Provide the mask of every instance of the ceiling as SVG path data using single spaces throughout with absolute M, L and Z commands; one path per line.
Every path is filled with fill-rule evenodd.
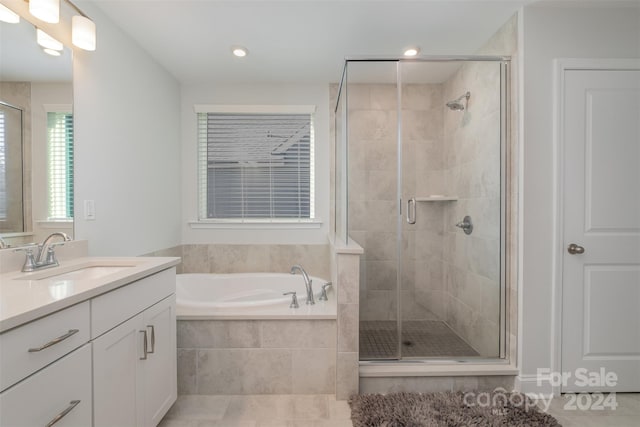
M 36 30 L 34 26 L 22 18 L 18 24 L 9 24 L 0 21 L 0 81 L 9 81 L 54 82 L 72 82 L 72 52 L 68 47 L 63 50 L 61 56 L 55 57 L 46 54 L 36 43 Z
M 207 0 L 84 0 L 93 2 L 109 17 L 183 84 L 200 83 L 326 83 L 339 81 L 345 57 L 360 56 L 399 56 L 405 47 L 419 45 L 422 55 L 465 55 L 474 53 L 524 4 L 532 0 L 465 1 L 457 0 L 382 1 L 378 0 L 287 0 L 283 1 Z M 237 45 L 246 47 L 250 54 L 244 58 L 236 58 L 231 53 L 231 47 Z M 81 8 L 84 1 L 77 1 Z

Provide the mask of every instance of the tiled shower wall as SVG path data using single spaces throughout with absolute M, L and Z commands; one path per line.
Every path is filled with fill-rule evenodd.
M 365 249 L 361 261 L 360 292 L 360 320 L 395 320 L 397 315 L 397 287 L 396 280 L 398 259 L 396 238 L 397 184 L 397 95 L 396 86 L 392 84 L 350 84 L 348 88 L 349 113 L 349 235 Z M 432 85 L 412 85 L 403 88 L 403 96 L 409 101 L 403 106 L 402 125 L 406 143 L 404 148 L 403 167 L 405 175 L 403 193 L 413 197 L 418 176 L 423 174 L 415 157 L 424 159 L 433 144 L 439 144 L 442 137 L 442 129 L 425 120 L 425 116 L 435 111 L 441 89 Z M 401 294 L 404 320 L 421 320 L 434 318 L 422 304 L 417 302 L 415 280 L 416 260 L 412 255 L 402 259 L 403 285 Z M 416 228 L 404 224 L 402 238 L 407 254 L 413 254 L 416 243 Z
M 417 224 L 410 225 L 403 221 L 402 288 L 400 293 L 402 300 L 401 316 L 403 320 L 444 320 L 484 357 L 498 356 L 499 321 L 500 143 L 500 76 L 498 63 L 472 63 L 463 66 L 443 84 L 407 84 L 402 87 L 402 147 L 403 200 L 437 194 L 459 196 L 458 202 L 417 202 Z M 397 315 L 396 279 L 398 258 L 396 245 L 397 93 L 395 85 L 350 84 L 349 89 L 349 235 L 365 248 L 361 264 L 360 320 L 395 320 Z M 458 97 L 468 90 L 472 92 L 468 107 L 464 112 L 451 111 L 445 105 L 447 101 Z M 470 214 L 476 227 L 469 237 L 454 225 Z
M 444 100 L 455 99 L 469 90 L 472 94 L 463 113 L 446 109 L 444 117 L 444 166 L 443 173 L 448 193 L 458 196 L 458 201 L 444 204 L 443 211 L 443 273 L 445 289 L 443 296 L 445 319 L 448 325 L 485 357 L 498 357 L 499 351 L 500 275 L 500 63 L 474 62 L 463 65 L 443 86 Z M 474 227 L 472 234 L 467 235 L 454 226 L 467 215 L 471 216 Z

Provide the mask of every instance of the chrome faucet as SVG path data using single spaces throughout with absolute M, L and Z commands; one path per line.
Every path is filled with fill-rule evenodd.
M 36 246 L 38 250 L 37 254 L 33 253 L 33 245 L 28 246 L 16 249 L 16 251 L 22 251 L 26 252 L 26 258 L 21 272 L 30 272 L 45 268 L 54 267 L 59 265 L 55 255 L 54 248 L 55 246 L 63 244 L 71 239 L 68 235 L 62 232 L 56 232 L 51 234 L 44 240 L 42 244 Z M 56 237 L 60 237 L 64 240 L 60 243 L 52 244 L 49 242 Z
M 311 305 L 315 304 L 315 302 L 312 287 L 312 281 L 309 277 L 305 270 L 299 265 L 293 265 L 289 273 L 294 274 L 299 271 L 303 277 L 305 284 L 307 295 L 306 304 Z

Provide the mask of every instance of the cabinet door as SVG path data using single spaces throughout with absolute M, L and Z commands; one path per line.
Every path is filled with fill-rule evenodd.
M 0 426 L 23 427 L 43 426 L 48 424 L 59 417 L 56 427 L 69 427 L 73 426 L 82 427 L 90 426 L 92 417 L 91 374 L 91 344 L 87 344 L 31 376 L 18 383 L 0 394 Z
M 155 427 L 177 399 L 176 342 L 175 295 L 172 295 L 151 307 L 144 312 L 144 325 L 147 330 L 147 348 L 149 352 L 144 363 L 144 379 L 145 425 Z
M 94 420 L 94 427 L 133 426 L 142 426 L 144 418 L 142 394 L 141 389 L 138 385 L 142 383 L 143 373 L 144 352 L 143 315 L 139 314 L 96 339 L 93 343 Z

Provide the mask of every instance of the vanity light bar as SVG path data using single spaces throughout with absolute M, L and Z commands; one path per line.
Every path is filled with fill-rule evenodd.
M 71 30 L 72 34 L 72 44 L 81 49 L 89 51 L 96 51 L 96 24 L 74 4 L 69 0 L 63 0 L 78 13 L 72 17 L 72 26 Z M 27 0 L 29 3 L 29 12 L 35 17 L 45 22 L 55 24 L 60 23 L 60 4 L 61 0 Z M 41 44 L 39 38 L 37 43 Z M 57 48 L 51 48 L 58 50 Z

